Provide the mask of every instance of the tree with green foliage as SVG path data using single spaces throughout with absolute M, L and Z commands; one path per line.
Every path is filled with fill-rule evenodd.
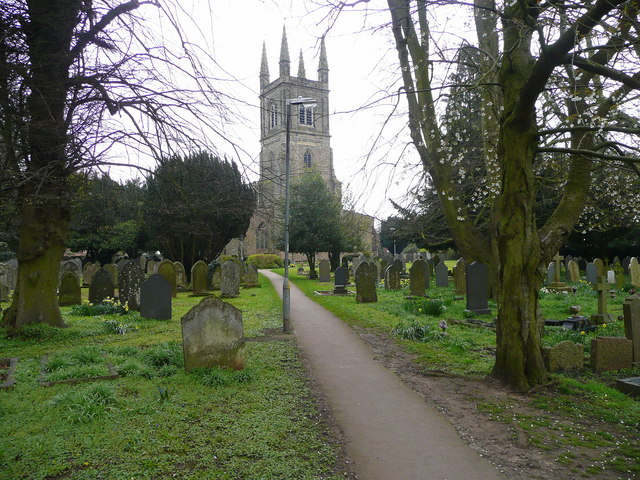
M 320 174 L 313 170 L 304 174 L 291 186 L 290 209 L 289 244 L 291 252 L 301 253 L 306 255 L 310 270 L 310 278 L 317 278 L 315 267 L 316 253 L 321 252 L 343 251 L 345 243 L 342 225 L 342 208 L 340 200 L 331 193 Z
M 146 222 L 151 236 L 155 240 L 166 257 L 182 263 L 188 273 L 193 264 L 199 260 L 209 263 L 219 255 L 230 240 L 245 234 L 256 207 L 256 194 L 252 186 L 245 183 L 235 163 L 220 159 L 209 153 L 203 152 L 183 157 L 176 155 L 162 161 L 147 182 L 147 192 L 144 209 Z

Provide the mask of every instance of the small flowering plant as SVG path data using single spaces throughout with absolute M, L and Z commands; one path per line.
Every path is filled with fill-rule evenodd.
M 129 311 L 128 303 L 121 304 L 116 300 L 107 296 L 101 303 L 96 304 L 85 302 L 79 305 L 73 305 L 71 308 L 71 315 L 78 316 L 89 316 L 112 315 L 126 315 Z

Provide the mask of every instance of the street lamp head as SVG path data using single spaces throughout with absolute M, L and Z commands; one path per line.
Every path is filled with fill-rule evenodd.
M 302 105 L 305 107 L 313 107 L 317 106 L 317 102 L 316 100 L 312 98 L 308 98 L 298 97 L 299 98 L 291 99 L 286 99 L 286 104 L 289 105 Z

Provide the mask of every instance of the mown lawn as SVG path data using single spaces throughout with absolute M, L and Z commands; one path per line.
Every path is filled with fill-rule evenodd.
M 200 299 L 181 292 L 173 304 L 173 318 L 169 321 L 144 320 L 135 314 L 96 317 L 72 316 L 70 306 L 62 309 L 68 328 L 60 330 L 41 326 L 25 328 L 21 337 L 7 338 L 5 331 L 0 337 L 0 357 L 19 357 L 16 387 L 0 392 L 0 478 L 5 479 L 238 479 L 335 479 L 344 477 L 334 465 L 338 449 L 329 440 L 310 392 L 306 374 L 293 341 L 266 337 L 261 341 L 249 341 L 245 347 L 246 369 L 238 373 L 211 368 L 188 375 L 183 370 L 180 319 Z M 229 301 L 243 311 L 245 335 L 254 340 L 281 326 L 280 302 L 270 283 L 261 276 L 261 288 L 242 290 L 241 297 Z M 106 362 L 112 363 L 121 375 L 117 380 L 42 387 L 37 383 L 42 355 L 49 355 L 48 380 L 101 373 Z M 125 334 L 111 333 L 108 320 L 124 325 Z

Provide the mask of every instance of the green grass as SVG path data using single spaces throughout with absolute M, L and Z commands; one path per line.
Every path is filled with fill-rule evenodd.
M 68 329 L 31 328 L 19 338 L 0 338 L 0 357 L 20 357 L 14 390 L 0 392 L 0 479 L 38 479 L 53 478 L 78 479 L 144 479 L 167 478 L 196 479 L 339 479 L 342 475 L 334 469 L 336 447 L 330 443 L 309 390 L 306 375 L 293 342 L 271 340 L 247 343 L 245 349 L 247 368 L 239 373 L 218 369 L 203 369 L 188 375 L 183 370 L 180 318 L 201 299 L 181 294 L 173 302 L 173 318 L 169 321 L 129 319 L 139 327 L 123 333 L 109 333 L 103 324 L 110 319 L 126 320 L 129 315 L 90 317 L 70 315 L 70 307 L 62 309 Z M 268 330 L 281 327 L 281 307 L 276 293 L 268 281 L 260 277 L 262 288 L 241 290 L 241 298 L 228 300 L 242 310 L 246 337 L 266 336 Z M 118 380 L 46 387 L 38 386 L 40 356 L 49 354 L 48 374 L 85 375 L 81 370 L 102 367 L 105 357 L 121 373 Z

